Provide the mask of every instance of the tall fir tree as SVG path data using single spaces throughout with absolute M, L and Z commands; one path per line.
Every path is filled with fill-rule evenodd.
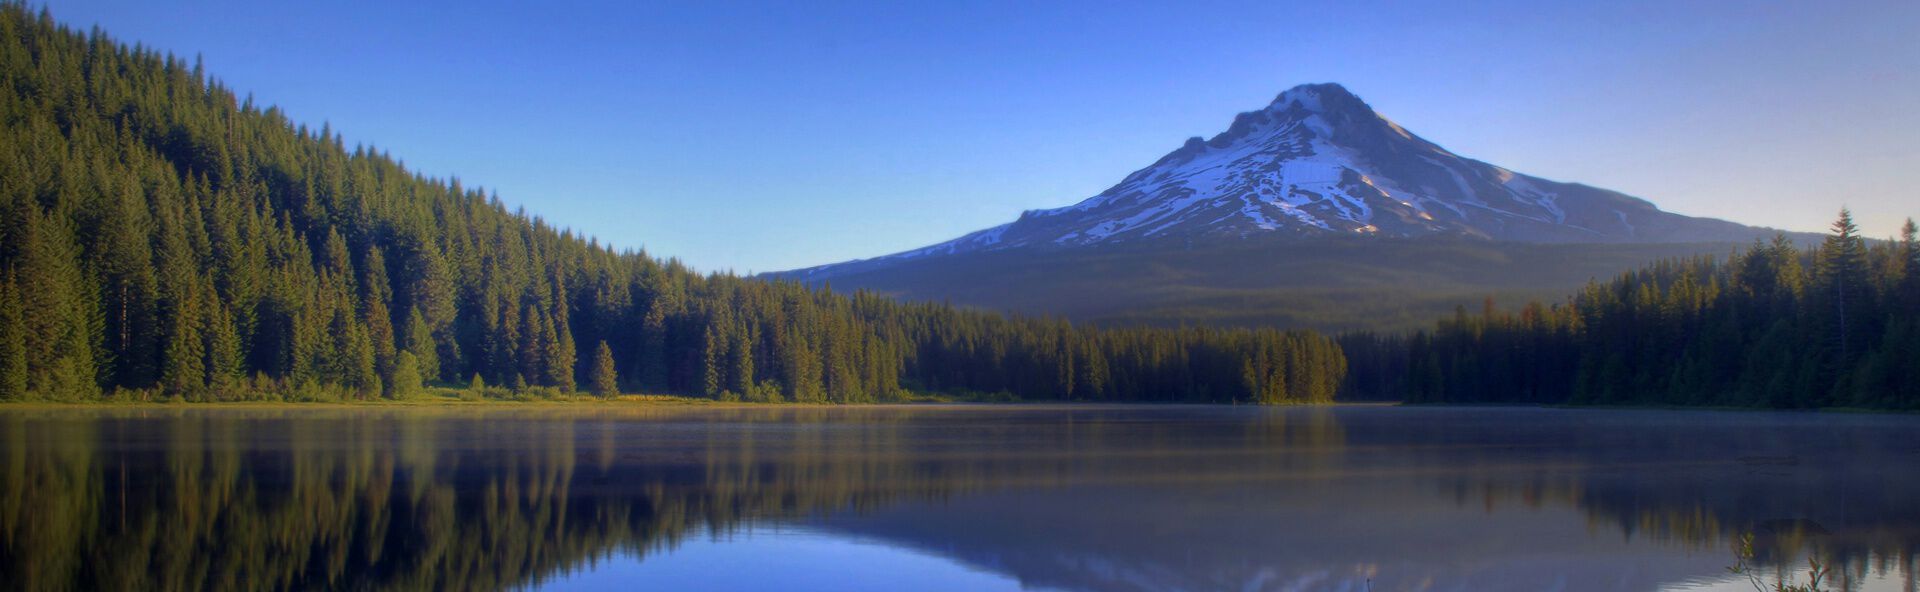
M 424 380 L 417 357 L 411 351 L 402 351 L 396 355 L 395 366 L 391 379 L 387 381 L 389 398 L 402 400 L 416 397 L 422 392 Z
M 1820 293 L 1828 304 L 1829 322 L 1832 328 L 1832 340 L 1837 356 L 1836 363 L 1843 365 L 1850 363 L 1857 348 L 1855 342 L 1860 332 L 1860 319 L 1867 310 L 1862 294 L 1865 288 L 1867 261 L 1866 247 L 1848 209 L 1843 208 L 1832 226 L 1832 232 L 1826 239 L 1819 253 L 1819 271 L 1823 289 Z
M 22 331 L 25 350 L 29 353 L 28 390 L 46 398 L 63 399 L 89 398 L 99 393 L 94 345 L 99 341 L 90 321 L 94 302 L 89 296 L 89 281 L 78 265 L 80 254 L 68 220 L 28 212 L 22 221 L 15 283 L 21 303 Z
M 28 381 L 28 353 L 26 348 L 24 319 L 19 290 L 10 272 L 0 276 L 0 400 L 19 400 L 27 397 Z
M 434 340 L 433 331 L 418 308 L 409 309 L 408 320 L 404 337 L 407 344 L 403 351 L 410 353 L 414 356 L 423 377 L 436 378 L 440 376 L 441 370 L 437 353 L 439 348 Z
M 391 311 L 391 285 L 382 250 L 376 246 L 368 249 L 364 259 L 362 276 L 360 282 L 360 313 L 372 347 L 376 374 L 385 380 L 391 378 L 398 350 Z
M 607 342 L 601 341 L 597 345 L 590 375 L 589 389 L 593 394 L 603 397 L 611 397 L 619 394 L 619 387 L 618 378 L 612 351 Z

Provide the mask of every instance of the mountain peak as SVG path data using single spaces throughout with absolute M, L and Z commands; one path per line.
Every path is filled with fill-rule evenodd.
M 1343 235 L 1406 237 L 1441 235 L 1536 243 L 1701 242 L 1753 239 L 1771 231 L 1663 212 L 1642 199 L 1584 185 L 1549 181 L 1460 156 L 1423 139 L 1385 117 L 1338 83 L 1301 84 L 1279 94 L 1265 109 L 1237 114 L 1226 130 L 1205 140 L 1194 138 L 1105 191 L 1068 207 L 1027 211 L 1015 221 L 929 247 L 885 257 L 881 261 L 932 255 L 1026 247 L 1071 247 L 1161 239 L 1232 239 L 1256 236 L 1304 237 Z
M 1297 85 L 1279 94 L 1269 105 L 1269 109 L 1285 109 L 1296 103 L 1308 111 L 1321 112 L 1330 108 L 1346 107 L 1356 104 L 1364 106 L 1364 102 L 1339 83 L 1328 82 Z

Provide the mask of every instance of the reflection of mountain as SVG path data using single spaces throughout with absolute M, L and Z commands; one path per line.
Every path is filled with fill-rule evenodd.
M 702 533 L 797 521 L 952 558 L 1040 585 L 1089 590 L 1255 588 L 1356 589 L 1371 576 L 1375 589 L 1536 589 L 1560 580 L 1571 588 L 1635 590 L 1717 570 L 1728 561 L 1721 539 L 1751 529 L 1828 537 L 1773 536 L 1769 559 L 1787 559 L 1800 544 L 1830 545 L 1856 566 L 1905 554 L 1916 540 L 1914 423 L 1908 418 L 1454 409 L 1035 408 L 782 408 L 728 409 L 316 410 L 202 410 L 0 411 L 0 582 L 20 589 L 491 589 L 536 583 L 614 552 L 644 555 Z
M 902 505 L 873 514 L 826 521 L 824 527 L 952 556 L 967 563 L 1015 575 L 1023 584 L 1078 590 L 1364 590 L 1370 579 L 1374 590 L 1460 590 L 1532 592 L 1570 581 L 1571 589 L 1643 590 L 1717 570 L 1728 562 L 1722 554 L 1679 556 L 1669 548 L 1628 544 L 1613 537 L 1591 537 L 1578 511 L 1560 505 L 1534 512 L 1490 514 L 1433 497 L 1409 497 L 1403 483 L 1337 479 L 1325 482 L 1275 484 L 1272 488 L 1235 485 L 1194 491 L 1183 488 L 1149 488 L 1145 491 L 1091 488 L 968 497 L 934 509 Z M 1129 511 L 1143 504 L 1165 509 L 1157 512 Z
M 1244 589 L 1372 590 L 1643 590 L 1720 574 L 1731 558 L 1723 543 L 1739 533 L 1758 532 L 1762 561 L 1798 565 L 1806 548 L 1816 547 L 1846 566 L 1834 582 L 1865 580 L 1864 569 L 1913 572 L 1912 548 L 1920 541 L 1920 484 L 1911 473 L 1920 456 L 1911 419 L 1851 418 L 1759 414 L 1598 412 L 1420 409 L 1429 421 L 1376 423 L 1377 416 L 1347 414 L 1341 425 L 1348 442 L 1318 475 L 1253 474 L 1248 479 L 1189 486 L 1119 488 L 1104 486 L 992 493 L 952 500 L 936 508 L 905 504 L 862 516 L 823 519 L 820 527 L 937 553 L 1020 578 L 1024 584 L 1082 590 Z
M 532 582 L 616 549 L 642 554 L 704 530 L 728 530 L 746 521 L 841 510 L 864 510 L 908 499 L 932 500 L 987 487 L 1054 484 L 1110 466 L 1069 452 L 1075 448 L 1108 449 L 1110 431 L 1097 413 L 1072 413 L 1088 423 L 1062 432 L 1053 420 L 1027 425 L 1015 422 L 926 421 L 916 412 L 873 409 L 764 408 L 692 412 L 661 410 L 438 411 L 320 410 L 8 411 L 0 414 L 0 476 L 0 582 L 24 589 L 249 589 L 270 588 L 491 589 Z M 1130 438 L 1158 431 L 1133 429 L 1111 433 Z M 1302 434 L 1325 439 L 1325 428 L 1309 428 Z M 929 443 L 903 436 L 909 427 Z M 1260 437 L 1294 437 L 1273 430 Z

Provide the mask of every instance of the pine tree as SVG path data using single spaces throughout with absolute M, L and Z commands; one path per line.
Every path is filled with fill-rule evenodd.
M 706 324 L 702 340 L 700 371 L 701 381 L 701 394 L 711 398 L 718 398 L 726 388 L 727 354 L 729 350 L 725 331 L 718 320 L 711 320 Z
M 753 393 L 757 385 L 755 381 L 755 354 L 754 347 L 757 331 L 753 326 L 747 323 L 737 323 L 735 337 L 730 340 L 733 346 L 729 353 L 730 364 L 728 390 L 743 396 Z
M 1849 211 L 1843 208 L 1820 252 L 1820 272 L 1824 295 L 1829 302 L 1837 352 L 1837 363 L 1844 366 L 1851 362 L 1854 348 L 1852 343 L 1857 323 L 1852 319 L 1865 307 L 1861 295 L 1866 274 L 1866 249 Z
M 150 230 L 147 210 L 137 179 L 125 179 L 103 207 L 95 249 L 95 266 L 102 278 L 106 347 L 113 359 L 113 371 L 110 378 L 116 384 L 138 387 L 150 385 L 157 379 L 158 361 L 155 356 L 158 337 L 154 329 L 160 324 L 153 309 L 157 286 L 148 243 Z
M 212 302 L 200 307 L 203 314 L 201 325 L 205 342 L 203 346 L 206 356 L 205 368 L 207 372 L 206 383 L 214 394 L 225 396 L 236 394 L 243 377 L 244 358 L 240 336 L 228 309 L 219 302 Z M 209 286 L 203 290 L 208 294 L 214 290 Z
M 1920 229 L 1912 218 L 1908 218 L 1901 229 L 1901 236 L 1897 251 L 1902 262 L 1901 267 L 1902 273 L 1899 279 L 1899 290 L 1904 306 L 1909 307 L 1920 308 L 1920 235 Z
M 418 359 L 411 352 L 403 351 L 396 355 L 394 372 L 390 381 L 389 397 L 395 399 L 408 399 L 418 396 L 422 391 L 424 380 L 420 371 Z
M 611 397 L 619 394 L 618 379 L 613 354 L 607 342 L 603 340 L 598 343 L 591 372 L 590 389 L 593 394 L 603 397 Z
M 671 356 L 667 350 L 667 319 L 671 313 L 678 313 L 679 303 L 678 292 L 670 281 L 661 277 L 656 273 L 648 273 L 639 278 L 642 283 L 642 289 L 637 291 L 647 294 L 639 304 L 643 308 L 638 329 L 638 346 L 634 351 L 638 383 L 644 389 L 651 391 L 669 391 L 668 376 L 668 362 Z
M 287 319 L 285 347 L 283 351 L 284 360 L 278 365 L 287 381 L 292 384 L 303 384 L 310 381 L 333 380 L 333 376 L 327 372 L 328 359 L 336 355 L 331 351 L 327 328 L 328 324 L 318 303 L 307 295 L 300 295 L 293 301 L 298 303 Z
M 28 382 L 27 378 L 28 366 L 24 324 L 18 289 L 10 273 L 0 277 L 0 400 L 18 400 L 26 397 Z
M 414 355 L 423 377 L 436 378 L 442 374 L 437 353 L 439 347 L 435 344 L 432 330 L 418 308 L 410 309 L 405 337 L 407 344 L 405 351 Z
M 458 310 L 455 303 L 456 285 L 451 272 L 436 245 L 420 239 L 409 262 L 407 275 L 412 281 L 408 289 L 411 308 L 429 328 L 425 337 L 410 334 L 409 338 L 414 343 L 431 342 L 437 348 L 431 360 L 424 351 L 415 351 L 415 355 L 422 359 L 423 368 L 439 368 L 437 376 L 451 381 L 457 379 L 461 361 L 461 351 L 455 335 L 455 323 Z
M 503 341 L 503 353 L 517 361 L 517 375 L 524 380 L 529 377 L 535 380 L 540 380 L 546 376 L 546 356 L 551 345 L 549 339 L 551 332 L 542 310 L 529 302 L 521 308 L 521 313 L 516 317 L 518 321 L 518 330 L 510 334 Z M 513 390 L 520 391 L 525 387 L 516 386 Z
M 331 379 L 354 390 L 355 394 L 362 398 L 370 398 L 382 393 L 381 381 L 375 366 L 375 356 L 372 341 L 364 325 L 359 323 L 350 306 L 343 302 L 334 307 L 334 318 L 330 330 L 335 337 L 333 367 L 330 372 Z
M 99 341 L 89 321 L 93 300 L 85 296 L 89 291 L 86 278 L 79 268 L 79 252 L 67 221 L 30 213 L 23 217 L 15 284 L 20 302 L 24 347 L 28 354 L 27 390 L 43 397 L 61 399 L 83 399 L 98 395 L 94 346 Z
M 564 324 L 549 317 L 542 324 L 545 345 L 543 354 L 545 375 L 544 380 L 546 384 L 557 387 L 564 392 L 576 391 L 575 370 L 576 361 L 572 335 Z
M 204 305 L 200 299 L 188 293 L 171 314 L 172 322 L 163 360 L 162 384 L 166 392 L 173 395 L 190 397 L 199 395 L 205 388 L 207 375 L 205 342 L 200 331 L 206 315 L 200 309 Z
M 376 246 L 368 249 L 365 259 L 364 270 L 359 284 L 361 298 L 360 302 L 361 324 L 366 327 L 374 358 L 374 367 L 377 375 L 386 379 L 392 378 L 397 350 L 396 339 L 390 307 L 391 297 L 390 281 L 381 249 Z

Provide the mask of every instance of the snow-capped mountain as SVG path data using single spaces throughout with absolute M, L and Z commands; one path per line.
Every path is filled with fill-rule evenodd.
M 1310 84 L 1286 90 L 1263 109 L 1238 115 L 1226 131 L 1206 140 L 1197 137 L 1101 193 L 1065 208 L 1027 211 L 1015 221 L 932 246 L 883 257 L 789 272 L 792 277 L 813 279 L 929 256 L 1030 247 L 1077 247 L 1157 239 L 1228 239 L 1258 236 L 1466 236 L 1502 241 L 1556 243 L 1665 243 L 1749 240 L 1772 232 L 1728 222 L 1667 213 L 1644 200 L 1608 190 L 1532 177 L 1454 154 L 1387 119 L 1339 84 Z

